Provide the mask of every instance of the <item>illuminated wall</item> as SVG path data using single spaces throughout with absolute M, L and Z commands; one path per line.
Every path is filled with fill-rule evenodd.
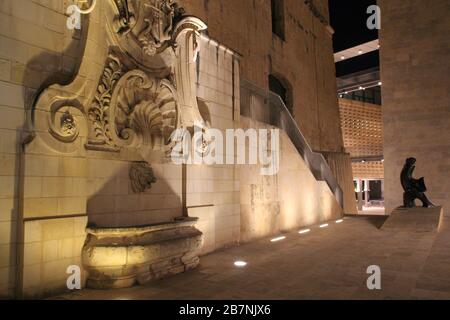
M 380 35 L 381 47 L 381 75 L 383 83 L 383 117 L 384 135 L 386 212 L 390 212 L 396 207 L 402 204 L 402 189 L 399 176 L 406 158 L 417 157 L 415 174 L 417 178 L 424 176 L 428 190 L 428 196 L 434 204 L 444 206 L 444 212 L 448 215 L 450 211 L 450 180 L 448 179 L 450 170 L 450 97 L 448 69 L 449 51 L 449 27 L 448 8 L 449 4 L 447 0 L 427 1 L 423 0 L 415 1 L 410 0 L 394 1 L 383 0 L 379 2 L 382 14 L 382 26 Z
M 0 29 L 0 157 L 2 164 L 0 174 L 0 297 L 42 297 L 66 290 L 66 270 L 69 265 L 81 265 L 81 248 L 86 237 L 85 228 L 88 223 L 104 227 L 121 227 L 158 222 L 180 216 L 184 191 L 188 215 L 200 218 L 198 227 L 205 235 L 203 254 L 232 244 L 274 234 L 281 231 L 341 216 L 341 211 L 326 184 L 316 182 L 286 136 L 282 134 L 281 170 L 279 175 L 265 179 L 254 168 L 234 166 L 188 166 L 184 188 L 181 167 L 168 164 L 152 164 L 157 181 L 146 193 L 135 195 L 131 190 L 127 156 L 85 150 L 87 131 L 82 113 L 74 112 L 74 117 L 80 125 L 80 134 L 71 146 L 41 138 L 50 136 L 48 128 L 39 131 L 37 136 L 29 136 L 30 111 L 43 89 L 54 83 L 69 84 L 76 73 L 81 77 L 74 87 L 96 90 L 99 82 L 91 76 L 94 71 L 103 70 L 107 56 L 107 37 L 103 36 L 104 12 L 109 12 L 111 2 L 101 1 L 89 18 L 89 29 L 84 19 L 82 31 L 67 30 L 66 6 L 74 1 L 46 1 L 17 0 L 4 2 L 0 9 L 0 17 L 7 27 Z M 285 31 L 290 44 L 305 41 L 305 46 L 297 50 L 274 40 L 273 71 L 284 69 L 290 81 L 298 86 L 296 104 L 307 134 L 315 148 L 337 150 L 342 148 L 337 118 L 335 83 L 326 81 L 332 74 L 331 38 L 325 27 L 306 6 L 300 5 L 299 10 L 309 21 L 298 40 L 290 28 Z M 265 87 L 270 65 L 268 56 L 261 55 L 257 48 L 264 43 L 264 51 L 272 45 L 258 39 L 257 31 L 249 37 L 242 35 L 240 44 L 250 41 L 254 45 L 241 53 L 244 57 L 244 66 L 240 67 L 242 56 L 206 36 L 199 38 L 198 82 L 196 87 L 201 114 L 213 128 L 222 129 L 262 125 L 240 117 L 240 72 L 244 69 L 244 76 Z M 233 34 L 216 32 L 221 20 L 214 21 L 217 10 L 208 14 L 212 33 L 234 50 L 244 47 L 232 45 Z M 237 15 L 244 1 L 232 2 L 234 6 L 226 5 Z M 272 42 L 272 34 L 265 21 L 257 21 Z M 47 114 L 37 110 L 38 119 L 44 124 Z M 188 1 L 181 1 L 186 4 L 188 13 L 197 14 Z M 83 54 L 89 63 L 78 71 Z M 88 30 L 97 30 L 90 41 L 86 40 Z M 308 68 L 317 57 L 321 63 L 314 68 Z M 326 126 L 330 130 L 316 131 L 317 126 Z M 297 18 L 290 16 L 289 24 L 294 25 Z M 290 186 L 302 184 L 302 190 L 296 190 Z M 300 64 L 291 72 L 292 61 Z M 268 10 L 262 9 L 263 17 L 267 18 Z M 255 16 L 249 12 L 249 21 Z M 284 64 L 287 56 L 291 62 Z

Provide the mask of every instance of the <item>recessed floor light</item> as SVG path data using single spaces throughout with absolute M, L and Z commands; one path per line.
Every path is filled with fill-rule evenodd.
M 336 221 L 337 224 L 341 223 L 345 220 L 342 219 L 340 219 Z
M 243 267 L 247 266 L 247 262 L 243 261 L 235 261 L 234 264 L 236 267 Z
M 272 242 L 276 242 L 286 239 L 286 237 L 285 236 L 282 236 L 275 238 L 270 241 Z
M 299 230 L 299 234 L 305 234 L 310 232 L 312 230 L 308 229 L 305 229 L 300 231 Z
M 325 228 L 329 226 L 329 224 L 323 224 L 319 226 L 321 228 Z

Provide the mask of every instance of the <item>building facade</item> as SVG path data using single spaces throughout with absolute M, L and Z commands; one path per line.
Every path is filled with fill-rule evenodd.
M 345 148 L 350 154 L 352 161 L 352 165 L 353 179 L 355 183 L 355 191 L 357 192 L 358 206 L 359 211 L 362 212 L 366 209 L 377 209 L 382 210 L 384 202 L 384 167 L 383 144 L 382 106 L 362 101 L 340 98 L 339 100 L 341 121 Z
M 129 285 L 183 271 L 197 263 L 196 256 L 230 245 L 341 217 L 343 212 L 341 181 L 348 181 L 350 162 L 343 149 L 337 101 L 331 38 L 326 1 L 167 1 L 163 0 L 105 1 L 42 1 L 17 0 L 1 2 L 0 16 L 4 26 L 0 32 L 0 88 L 2 183 L 1 191 L 0 296 L 22 298 L 46 296 L 67 290 L 68 267 L 80 266 L 84 285 L 112 283 L 117 286 Z M 280 148 L 268 150 L 279 154 L 279 172 L 270 176 L 260 175 L 261 165 L 174 164 L 167 155 L 173 148 L 172 132 L 180 128 L 192 132 L 198 122 L 224 132 L 228 129 L 258 129 L 293 128 L 280 132 Z M 144 239 L 138 250 L 143 250 L 137 259 L 152 260 L 144 272 L 126 257 L 135 257 L 127 246 L 105 241 L 102 235 L 123 234 L 139 237 L 150 232 L 153 240 Z M 177 229 L 187 239 L 178 246 L 162 246 L 158 233 Z M 66 13 L 71 5 L 92 6 L 92 12 L 82 14 L 78 29 Z M 270 89 L 281 96 L 284 102 L 272 103 Z M 271 121 L 276 105 L 283 121 Z M 107 273 L 119 265 L 124 273 Z M 223 157 L 236 158 L 234 153 L 224 153 Z M 112 251 L 96 251 L 100 245 Z M 321 153 L 327 154 L 328 166 Z M 167 266 L 169 260 L 177 264 Z
M 449 128 L 450 112 L 448 69 L 449 40 L 447 35 L 450 28 L 448 16 L 448 0 L 426 1 L 404 1 L 400 2 L 381 0 L 379 4 L 382 12 L 383 21 L 380 35 L 381 75 L 383 83 L 383 114 L 386 191 L 386 211 L 390 212 L 402 204 L 403 192 L 400 182 L 400 173 L 407 157 L 415 157 L 417 161 L 415 176 L 420 177 L 424 176 L 428 189 L 428 194 L 432 202 L 445 208 L 449 208 L 450 183 L 448 179 L 449 168 L 450 136 Z M 448 209 L 443 210 L 448 214 Z

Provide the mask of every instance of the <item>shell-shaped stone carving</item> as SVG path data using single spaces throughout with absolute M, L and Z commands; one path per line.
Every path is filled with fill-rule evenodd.
M 135 106 L 130 116 L 130 122 L 131 128 L 140 139 L 140 144 L 147 146 L 151 146 L 153 150 L 164 150 L 170 143 L 170 136 L 177 126 L 177 104 L 172 90 L 166 84 L 161 83 L 155 95 L 149 100 L 144 100 Z

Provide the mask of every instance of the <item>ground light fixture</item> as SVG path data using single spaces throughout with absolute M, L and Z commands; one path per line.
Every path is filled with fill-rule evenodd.
M 327 223 L 325 224 L 323 224 L 318 227 L 322 228 L 325 228 L 329 226 L 329 224 Z
M 301 230 L 300 229 L 299 234 L 305 234 L 310 232 L 312 230 L 308 229 L 303 229 L 305 230 Z
M 241 268 L 247 266 L 247 262 L 243 261 L 235 261 L 234 264 L 235 266 Z
M 285 236 L 281 236 L 279 237 L 278 237 L 271 239 L 271 242 L 276 242 L 281 241 L 287 238 Z
M 345 220 L 342 219 L 340 219 L 334 222 L 337 224 L 339 224 L 343 222 Z

